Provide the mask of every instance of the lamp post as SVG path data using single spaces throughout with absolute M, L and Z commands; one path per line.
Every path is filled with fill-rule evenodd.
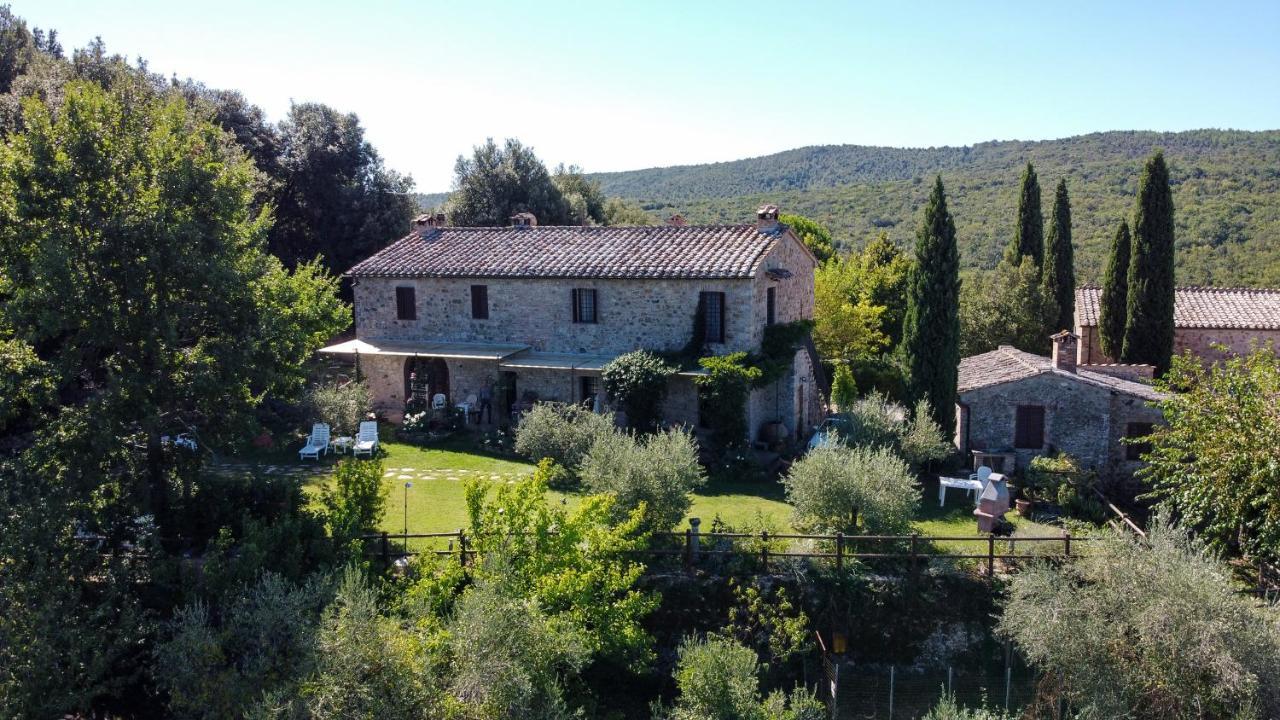
M 407 510 L 407 501 L 408 491 L 412 486 L 412 482 L 407 480 L 404 484 L 404 533 L 407 544 L 408 527 Z

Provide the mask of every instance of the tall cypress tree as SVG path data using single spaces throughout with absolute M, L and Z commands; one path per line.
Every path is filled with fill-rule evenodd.
M 1043 257 L 1044 229 L 1041 201 L 1041 193 L 1037 175 L 1032 164 L 1028 162 L 1021 179 L 1017 221 L 1013 239 L 1005 251 L 1004 258 L 1010 265 L 1017 266 L 1020 262 L 1022 257 L 1029 256 L 1033 258 L 1037 267 L 1041 266 Z
M 1133 225 L 1132 254 L 1128 272 L 1127 315 L 1121 358 L 1122 362 L 1152 364 L 1160 375 L 1168 369 L 1172 358 L 1174 339 L 1174 211 L 1168 172 L 1162 152 L 1157 151 L 1147 162 L 1140 180 Z
M 1108 358 L 1118 359 L 1122 352 L 1127 314 L 1128 274 L 1132 239 L 1127 221 L 1122 220 L 1114 239 L 1105 272 L 1101 292 L 1099 311 L 1099 338 L 1102 351 Z
M 1042 271 L 1042 285 L 1045 296 L 1051 300 L 1054 315 L 1047 319 L 1049 334 L 1072 329 L 1074 324 L 1074 303 L 1075 287 L 1070 204 L 1066 182 L 1063 178 L 1057 185 L 1049 230 L 1046 238 Z
M 917 236 L 916 261 L 908 283 L 907 306 L 903 328 L 902 353 L 908 375 L 908 387 L 913 400 L 928 399 L 934 419 L 949 437 L 954 431 L 959 359 L 959 259 L 954 221 L 948 210 L 942 180 L 938 175 Z

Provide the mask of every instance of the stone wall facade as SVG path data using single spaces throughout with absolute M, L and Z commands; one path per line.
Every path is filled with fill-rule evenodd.
M 1175 327 L 1174 353 L 1178 355 L 1188 351 L 1209 363 L 1228 356 L 1248 354 L 1253 344 L 1280 349 L 1280 330 L 1252 329 L 1228 329 Z M 1103 364 L 1116 362 L 1102 352 L 1098 326 L 1077 327 L 1076 333 L 1081 336 L 1079 359 L 1080 364 Z M 1213 347 L 1216 343 L 1228 347 L 1228 352 L 1224 353 Z
M 353 286 L 357 337 L 365 341 L 506 343 L 527 345 L 539 352 L 616 355 L 639 349 L 670 351 L 684 347 L 690 338 L 701 292 L 722 292 L 725 296 L 725 342 L 708 345 L 717 354 L 757 350 L 766 326 L 769 288 L 774 289 L 774 321 L 780 324 L 813 317 L 815 258 L 792 233 L 786 231 L 762 258 L 753 279 L 718 279 L 360 278 Z M 808 355 L 802 351 L 788 374 L 773 387 L 755 391 L 749 400 L 749 426 L 754 437 L 762 422 L 781 420 L 792 434 L 803 433 L 818 422 L 823 402 Z M 369 378 L 376 408 L 390 419 L 400 420 L 405 399 L 404 368 L 410 358 L 394 356 L 361 357 L 363 371 Z M 580 401 L 580 375 L 600 375 L 591 371 L 518 369 L 516 380 L 518 396 L 531 389 L 543 400 Z M 498 361 L 448 360 L 450 402 L 458 402 L 498 379 Z M 671 380 L 667 403 L 667 422 L 694 425 L 698 422 L 696 391 L 691 378 L 677 377 Z M 597 323 L 573 323 L 573 290 L 596 289 Z M 396 290 L 399 286 L 414 288 L 416 320 L 397 320 Z M 488 319 L 472 319 L 471 285 L 487 286 Z
M 1052 373 L 1048 373 L 1025 379 L 971 390 L 960 395 L 961 427 L 967 427 L 967 436 L 958 438 L 961 450 L 1009 448 L 1015 445 L 1015 418 L 1018 405 L 1044 406 L 1044 447 L 1033 449 L 1015 449 L 1017 469 L 1025 469 L 1032 458 L 1057 450 L 1072 455 L 1086 467 L 1097 471 L 1105 477 L 1117 477 L 1131 474 L 1140 463 L 1126 460 L 1127 447 L 1119 440 L 1127 435 L 1129 423 L 1161 423 L 1163 414 L 1146 400 Z

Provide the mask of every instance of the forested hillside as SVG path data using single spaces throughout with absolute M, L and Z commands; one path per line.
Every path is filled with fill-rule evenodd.
M 829 225 L 841 246 L 859 248 L 882 230 L 901 246 L 910 244 L 934 174 L 943 174 L 958 232 L 965 267 L 994 267 L 1013 230 L 1019 175 L 1027 160 L 1034 163 L 1044 187 L 1052 187 L 1065 174 L 1073 200 L 1077 274 L 1081 282 L 1099 282 L 1109 241 L 1119 220 L 1131 213 L 1142 158 L 1162 147 L 1171 166 L 1177 224 L 1179 284 L 1280 286 L 1280 131 L 1255 132 L 1203 130 L 1180 133 L 1110 132 L 1042 142 L 1000 141 L 959 148 L 903 149 L 850 146 L 807 147 L 763 157 L 715 164 L 593 174 L 607 195 L 637 200 L 658 216 L 679 212 L 693 222 L 740 222 L 764 199 Z

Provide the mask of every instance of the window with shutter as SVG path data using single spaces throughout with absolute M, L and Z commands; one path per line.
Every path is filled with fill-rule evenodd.
M 768 287 L 766 293 L 766 325 L 774 325 L 776 321 L 776 295 L 774 287 Z
M 416 300 L 415 287 L 395 287 L 396 299 L 397 320 L 416 320 Z
M 1042 449 L 1044 445 L 1044 433 L 1045 407 L 1037 405 L 1023 405 L 1016 408 L 1015 421 L 1015 436 L 1014 443 L 1016 449 Z
M 473 319 L 489 319 L 489 309 L 487 295 L 487 285 L 473 285 L 470 287 L 471 293 L 471 315 Z
M 1127 444 L 1125 448 L 1126 460 L 1133 461 L 1140 461 L 1143 455 L 1151 452 L 1152 446 L 1148 441 L 1139 443 Z M 1143 438 L 1149 436 L 1153 430 L 1153 424 L 1144 422 L 1127 423 L 1125 434 L 1127 438 Z
M 573 323 L 596 323 L 598 314 L 597 303 L 597 291 L 593 289 L 576 289 L 572 290 Z
M 705 332 L 704 336 L 705 342 L 718 343 L 723 343 L 725 339 L 726 313 L 725 302 L 725 294 L 721 292 L 701 292 L 700 297 L 700 304 L 702 308 Z

